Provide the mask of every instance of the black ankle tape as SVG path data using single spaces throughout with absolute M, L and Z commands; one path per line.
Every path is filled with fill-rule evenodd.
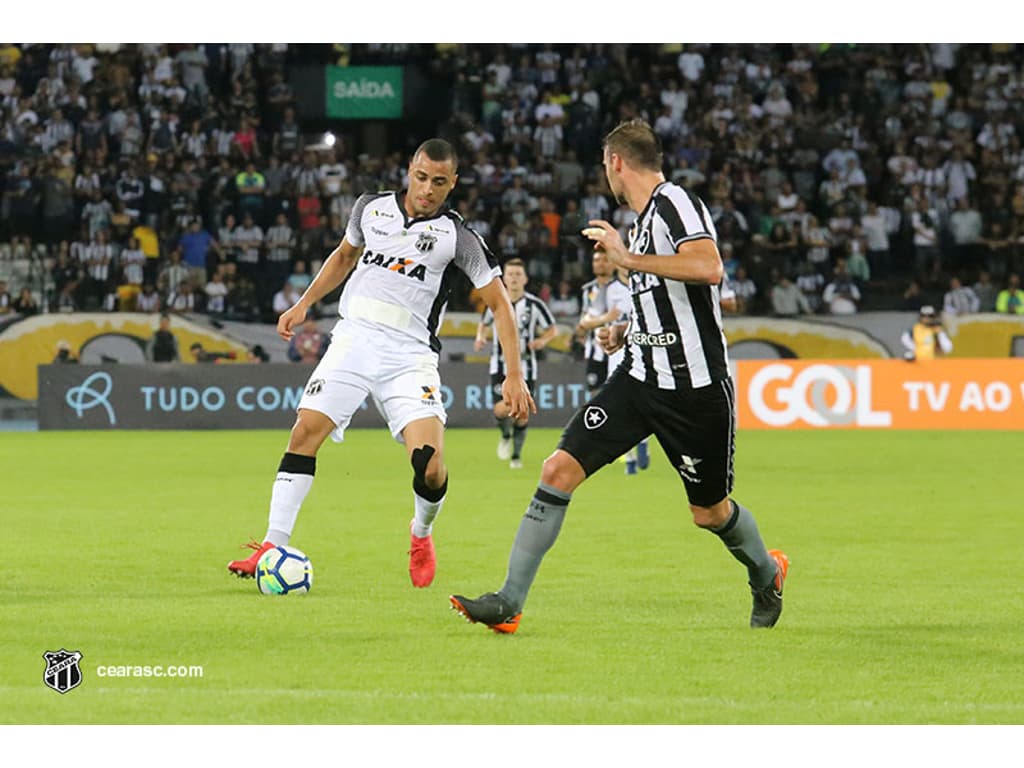
M 283 456 L 278 469 L 279 472 L 285 472 L 293 474 L 298 474 L 315 475 L 316 460 L 316 456 L 307 456 L 286 452 Z

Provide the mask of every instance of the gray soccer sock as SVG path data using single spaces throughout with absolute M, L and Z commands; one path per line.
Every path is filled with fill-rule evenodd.
M 731 500 L 733 512 L 729 520 L 720 529 L 711 529 L 725 544 L 734 557 L 747 567 L 750 585 L 759 588 L 769 585 L 776 575 L 777 565 L 775 560 L 769 555 L 760 535 L 756 522 L 751 512 L 735 501 Z
M 521 425 L 515 424 L 513 431 L 513 447 L 512 458 L 517 459 L 521 458 L 521 452 L 525 441 L 527 429 L 527 425 L 519 426 Z
M 495 417 L 503 439 L 510 439 L 513 435 L 513 426 L 514 420 L 510 417 L 499 418 Z
M 505 584 L 501 588 L 500 592 L 516 612 L 521 609 L 543 558 L 554 543 L 559 533 L 571 495 L 550 486 L 540 484 L 523 517 L 512 547 Z

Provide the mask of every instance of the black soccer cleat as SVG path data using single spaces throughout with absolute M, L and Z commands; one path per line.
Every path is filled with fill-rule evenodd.
M 513 634 L 518 628 L 522 613 L 515 611 L 499 593 L 487 593 L 475 600 L 459 595 L 451 595 L 449 599 L 451 604 L 451 608 L 463 616 L 469 623 L 483 623 L 493 631 L 500 634 Z
M 768 554 L 775 560 L 777 567 L 776 576 L 770 584 L 763 588 L 751 588 L 753 599 L 753 606 L 750 621 L 751 628 L 770 628 L 776 624 L 782 612 L 782 606 L 783 587 L 788 571 L 789 559 L 781 550 L 769 550 Z

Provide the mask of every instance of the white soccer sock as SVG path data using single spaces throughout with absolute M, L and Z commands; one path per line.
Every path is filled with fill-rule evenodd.
M 442 496 L 437 502 L 427 501 L 414 491 L 414 516 L 411 526 L 412 534 L 418 538 L 422 538 L 431 535 L 433 522 L 440 511 L 446 496 Z
M 265 539 L 277 546 L 288 544 L 292 532 L 301 506 L 313 483 L 314 475 L 279 471 L 273 486 L 270 507 L 268 529 Z

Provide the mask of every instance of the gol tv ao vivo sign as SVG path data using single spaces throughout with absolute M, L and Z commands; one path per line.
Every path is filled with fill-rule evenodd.
M 326 113 L 328 117 L 347 119 L 393 119 L 402 117 L 403 107 L 403 68 L 399 66 L 381 67 L 376 66 L 336 67 L 326 67 Z

